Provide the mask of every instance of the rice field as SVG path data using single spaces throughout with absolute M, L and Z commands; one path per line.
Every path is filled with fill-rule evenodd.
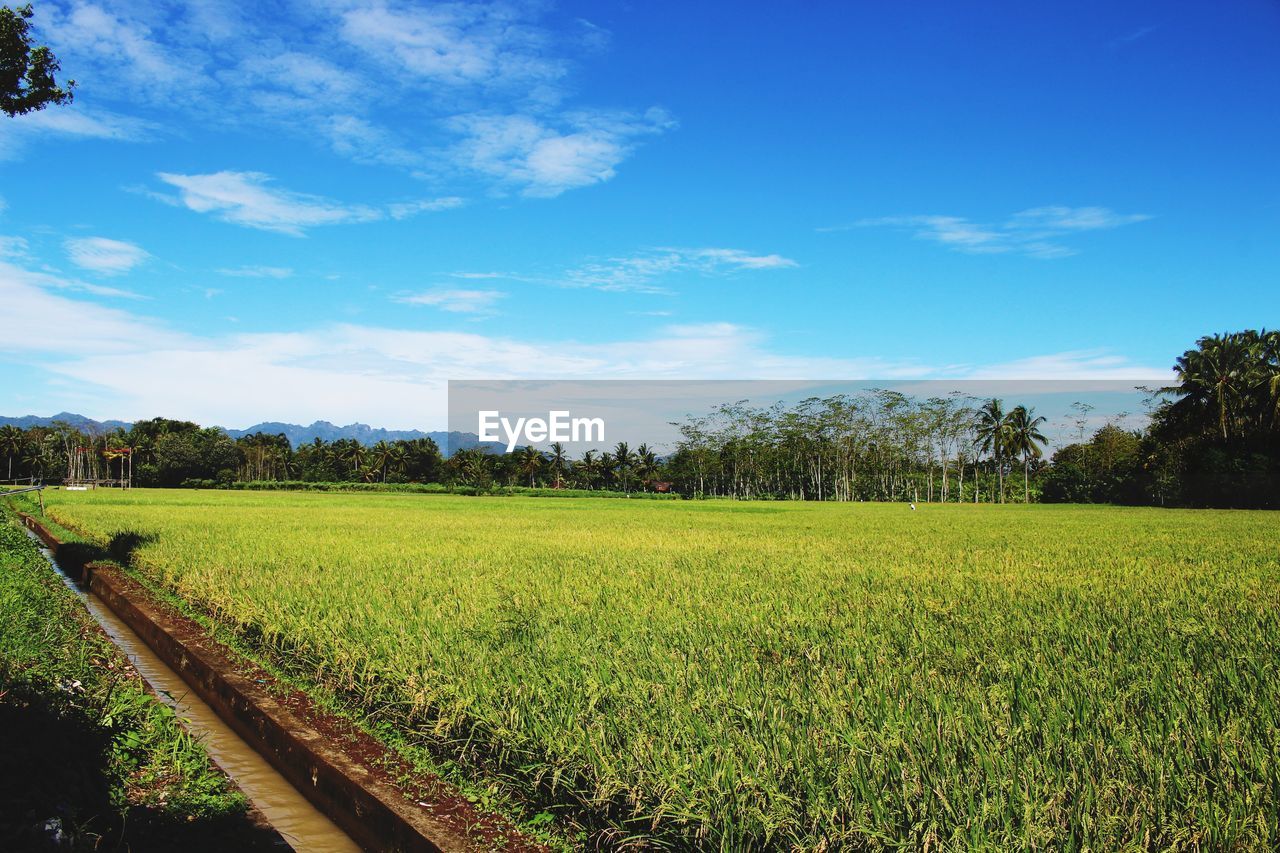
M 49 516 L 104 543 L 119 533 L 140 534 L 137 568 L 274 654 L 293 674 L 335 693 L 426 749 L 477 765 L 509 787 L 529 790 L 563 825 L 584 827 L 580 842 L 725 849 L 942 848 L 1276 848 L 1280 841 L 1280 515 L 1264 513 L 1049 506 L 879 505 L 581 500 L 394 495 L 135 490 L 48 494 Z

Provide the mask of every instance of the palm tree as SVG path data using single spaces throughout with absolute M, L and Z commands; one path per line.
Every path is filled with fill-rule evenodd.
M 404 442 L 398 441 L 392 444 L 388 456 L 388 465 L 390 469 L 399 475 L 403 475 L 409 460 L 409 449 Z M 384 471 L 384 484 L 386 481 L 386 475 Z
M 595 483 L 599 476 L 601 463 L 596 450 L 592 449 L 585 452 L 578 466 L 588 489 L 594 489 Z
M 1041 449 L 1047 440 L 1038 428 L 1047 421 L 1043 416 L 1033 417 L 1034 409 L 1019 405 L 1012 410 L 1007 417 L 1008 449 L 1011 455 L 1021 454 L 1024 462 L 1024 502 L 1029 504 L 1029 460 L 1033 457 L 1039 459 L 1043 453 Z
M 997 470 L 1001 503 L 1004 501 L 1003 466 L 1008 444 L 1008 425 L 1001 400 L 993 397 L 979 409 L 975 426 L 979 451 L 991 455 Z
M 617 479 L 622 483 L 624 491 L 629 494 L 628 478 L 633 460 L 633 456 L 628 444 L 620 441 L 615 447 L 611 461 Z
M 1202 337 L 1198 342 L 1197 349 L 1188 351 L 1178 358 L 1174 368 L 1180 384 L 1166 389 L 1183 397 L 1171 407 L 1176 415 L 1192 423 L 1204 422 L 1204 415 L 1210 415 L 1223 441 L 1228 441 L 1248 389 L 1250 358 L 1248 342 L 1238 333 Z
M 30 472 L 43 482 L 49 470 L 53 468 L 56 462 L 57 440 L 54 435 L 46 435 L 43 440 L 29 443 L 25 457 L 25 461 Z
M 558 489 L 561 487 L 562 477 L 566 467 L 567 459 L 565 453 L 563 444 L 560 442 L 556 442 L 550 445 L 550 457 L 549 461 L 554 477 L 554 487 Z
M 530 488 L 534 487 L 534 478 L 537 472 L 542 465 L 543 459 L 541 452 L 532 446 L 526 446 L 521 453 L 519 461 L 520 469 L 528 475 Z
M 373 466 L 381 471 L 382 479 L 382 483 L 386 482 L 387 469 L 392 459 L 392 447 L 384 440 L 380 440 L 370 449 L 371 453 L 371 459 Z
M 7 479 L 12 480 L 13 458 L 21 454 L 26 443 L 25 433 L 14 425 L 6 425 L 0 428 L 0 452 L 5 453 L 8 458 L 8 475 Z
M 491 483 L 493 472 L 492 468 L 495 457 L 478 447 L 460 449 L 449 457 L 445 464 L 446 474 L 449 478 L 478 489 L 488 487 Z
M 643 482 L 651 480 L 658 471 L 659 465 L 656 455 L 646 444 L 640 444 L 635 453 L 635 460 L 636 472 Z
M 367 460 L 369 454 L 363 444 L 355 440 L 350 440 L 349 444 L 341 454 L 341 458 L 345 461 L 352 463 L 355 473 L 359 475 L 361 463 Z

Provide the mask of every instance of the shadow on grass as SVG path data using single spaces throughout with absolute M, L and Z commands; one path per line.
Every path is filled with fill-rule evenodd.
M 156 534 L 146 534 L 130 531 L 124 531 L 114 535 L 105 547 L 90 542 L 74 541 L 66 541 L 58 546 L 56 557 L 59 566 L 73 578 L 80 579 L 84 578 L 84 567 L 90 563 L 100 561 L 112 561 L 124 566 L 131 566 L 135 552 L 141 547 L 157 540 Z
M 246 816 L 221 816 L 209 818 L 169 814 L 158 808 L 112 802 L 112 792 L 120 783 L 113 775 L 112 752 L 117 733 L 89 721 L 81 711 L 21 685 L 0 692 L 0 850 L 183 851 L 187 853 L 233 850 L 265 851 L 285 849 L 274 831 L 256 825 Z

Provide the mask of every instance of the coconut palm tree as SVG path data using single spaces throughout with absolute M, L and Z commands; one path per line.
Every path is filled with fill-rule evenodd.
M 600 475 L 601 461 L 597 455 L 597 451 L 593 449 L 586 451 L 583 455 L 581 460 L 576 467 L 581 473 L 581 479 L 585 482 L 587 489 L 594 489 L 596 482 Z
M 389 470 L 403 477 L 410 457 L 410 450 L 403 441 L 397 441 L 391 445 L 387 460 Z M 384 471 L 384 482 L 386 482 L 386 475 Z
M 562 442 L 556 442 L 550 445 L 550 457 L 548 461 L 554 477 L 554 487 L 559 489 L 561 486 L 563 475 L 567 466 L 567 459 Z
M 519 461 L 520 470 L 528 475 L 530 488 L 534 487 L 534 479 L 543 462 L 543 458 L 542 454 L 536 447 L 530 446 L 526 446 L 521 453 Z
M 635 470 L 638 477 L 644 482 L 651 480 L 656 474 L 659 468 L 659 464 L 655 453 L 646 444 L 639 445 L 635 453 Z
M 56 437 L 52 435 L 46 435 L 42 440 L 31 442 L 28 446 L 24 458 L 29 471 L 42 482 L 49 471 L 53 470 L 56 465 L 58 445 Z
M 611 460 L 611 466 L 618 481 L 622 483 L 624 491 L 629 494 L 629 478 L 634 458 L 628 444 L 620 441 L 615 447 Z
M 382 482 L 386 483 L 387 469 L 391 462 L 392 456 L 392 446 L 384 440 L 380 440 L 370 448 L 370 460 L 373 467 L 381 472 Z
M 1174 414 L 1192 424 L 1211 420 L 1215 430 L 1225 442 L 1229 439 L 1248 390 L 1249 380 L 1249 346 L 1241 335 L 1224 334 L 1203 337 L 1198 342 L 1197 349 L 1188 351 L 1177 359 L 1174 369 L 1179 385 L 1166 389 L 1182 397 L 1171 407 Z
M 1041 458 L 1042 448 L 1048 439 L 1040 432 L 1040 426 L 1046 422 L 1046 418 L 1042 416 L 1035 417 L 1033 409 L 1019 404 L 1007 416 L 1008 450 L 1012 456 L 1021 455 L 1024 463 L 1024 502 L 1029 503 L 1029 458 Z
M 338 439 L 327 445 L 325 456 L 332 465 L 337 476 L 341 479 L 343 475 L 342 466 L 351 465 L 355 474 L 360 473 L 362 463 L 366 462 L 368 458 L 368 450 L 358 441 L 351 439 Z
M 8 459 L 8 472 L 7 479 L 13 480 L 13 461 L 15 456 L 20 456 L 26 443 L 25 432 L 13 425 L 6 425 L 0 428 L 0 453 L 4 453 Z
M 978 451 L 991 455 L 997 471 L 999 485 L 1000 501 L 1004 501 L 1003 467 L 1008 445 L 1008 425 L 1002 401 L 996 398 L 992 398 L 982 405 L 978 411 L 975 426 Z

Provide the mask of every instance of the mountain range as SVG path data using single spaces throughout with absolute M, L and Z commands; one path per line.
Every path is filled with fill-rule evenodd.
M 255 433 L 284 434 L 294 448 L 318 438 L 328 443 L 340 439 L 353 439 L 368 447 L 381 441 L 411 440 L 430 437 L 447 456 L 451 450 L 477 446 L 481 444 L 474 433 L 408 430 L 390 430 L 359 423 L 340 426 L 321 420 L 306 426 L 280 422 L 262 422 L 243 429 L 220 428 L 234 439 Z M 48 417 L 30 415 L 18 417 L 0 416 L 0 426 L 13 425 L 23 429 L 39 426 L 51 426 L 56 421 L 64 422 L 85 433 L 96 434 L 117 429 L 129 430 L 133 423 L 115 420 L 97 421 L 82 415 L 66 412 L 62 412 Z

